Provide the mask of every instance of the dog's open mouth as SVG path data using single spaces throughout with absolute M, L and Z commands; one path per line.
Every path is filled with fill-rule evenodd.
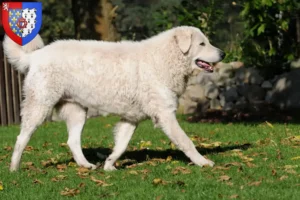
M 199 68 L 203 69 L 208 72 L 212 73 L 213 71 L 213 66 L 212 66 L 208 63 L 204 61 L 198 59 L 196 60 L 196 64 Z

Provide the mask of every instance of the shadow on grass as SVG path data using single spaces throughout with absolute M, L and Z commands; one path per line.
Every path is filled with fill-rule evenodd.
M 172 159 L 175 160 L 182 161 L 187 163 L 191 162 L 184 154 L 182 151 L 178 150 L 166 149 L 168 150 L 159 150 L 144 149 L 140 150 L 126 151 L 123 155 L 119 160 L 123 161 L 121 160 L 128 159 L 133 161 L 131 162 L 121 166 L 121 168 L 134 163 L 140 163 L 153 159 L 165 159 L 169 156 L 172 156 Z M 112 150 L 108 148 L 86 148 L 88 149 L 83 149 L 84 154 L 89 162 L 96 163 L 100 161 L 104 161 L 104 158 L 101 159 L 97 154 L 98 153 L 107 157 L 111 152 Z M 211 149 L 206 149 L 197 147 L 198 153 L 199 151 L 202 155 L 215 154 L 220 153 L 228 151 L 235 149 L 248 150 L 246 149 L 251 148 L 251 144 L 247 143 L 245 144 L 228 146 L 224 147 L 219 147 Z

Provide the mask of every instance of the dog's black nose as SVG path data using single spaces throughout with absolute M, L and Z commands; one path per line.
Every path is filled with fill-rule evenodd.
M 226 55 L 226 53 L 222 51 L 220 51 L 220 55 L 221 59 L 224 59 Z

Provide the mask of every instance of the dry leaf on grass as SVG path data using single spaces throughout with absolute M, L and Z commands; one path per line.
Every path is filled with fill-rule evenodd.
M 226 175 L 223 175 L 219 177 L 219 181 L 227 181 L 231 179 L 232 178 Z
M 68 147 L 68 144 L 66 143 L 60 143 L 60 145 L 58 146 L 63 147 Z
M 12 151 L 13 148 L 11 146 L 7 146 L 3 148 L 5 149 L 4 150 L 8 151 Z
M 152 142 L 150 141 L 141 141 L 140 144 L 140 149 L 143 149 L 151 146 L 152 144 Z
M 220 142 L 215 142 L 213 143 L 208 144 L 206 143 L 200 143 L 200 145 L 201 147 L 210 149 L 213 148 L 220 147 L 222 143 Z
M 227 163 L 224 165 L 225 167 L 234 166 L 240 167 L 241 165 L 241 163 L 235 162 L 230 162 L 232 163 Z
M 175 175 L 179 173 L 184 174 L 190 174 L 191 172 L 191 170 L 187 168 L 183 167 L 177 167 L 172 171 L 172 175 L 173 173 Z
M 169 183 L 169 182 L 164 180 L 160 178 L 156 178 L 152 180 L 154 181 L 152 183 L 155 185 L 165 185 Z
M 96 186 L 100 186 L 105 187 L 113 185 L 114 184 L 108 184 L 104 181 L 96 179 L 94 176 L 91 176 L 90 179 L 98 185 Z
M 296 160 L 300 159 L 300 156 L 295 157 L 291 158 L 291 160 Z
M 25 151 L 31 151 L 35 149 L 31 146 L 26 146 Z
M 274 126 L 270 123 L 267 121 L 264 122 L 271 128 L 274 128 Z
M 66 179 L 68 177 L 64 175 L 57 175 L 57 176 L 51 179 L 51 181 L 56 182 L 58 182 Z
M 76 188 L 74 189 L 65 188 L 60 194 L 63 196 L 75 196 L 79 194 L 80 192 L 80 190 Z
M 280 177 L 279 180 L 281 181 L 287 179 L 289 177 L 286 175 L 284 175 Z
M 65 169 L 67 169 L 67 165 L 65 164 L 60 164 L 56 166 L 56 167 L 59 172 L 64 172 Z
M 249 186 L 258 186 L 263 182 L 259 181 L 254 181 L 256 182 L 252 182 L 247 185 Z
M 43 182 L 39 181 L 41 180 L 36 179 L 32 182 L 35 184 L 43 184 Z
M 229 170 L 230 168 L 231 167 L 227 167 L 217 166 L 213 168 L 212 171 L 220 170 L 224 171 L 222 170 Z
M 74 162 L 69 162 L 68 165 L 68 167 L 76 167 L 78 165 Z
M 240 196 L 236 194 L 234 195 L 229 196 L 229 199 L 236 199 Z
M 167 163 L 168 162 L 172 161 L 172 156 L 168 156 L 166 159 Z
M 138 172 L 134 170 L 132 170 L 127 173 L 134 175 L 138 175 Z
M 24 163 L 27 167 L 35 165 L 32 163 L 34 162 L 26 162 Z

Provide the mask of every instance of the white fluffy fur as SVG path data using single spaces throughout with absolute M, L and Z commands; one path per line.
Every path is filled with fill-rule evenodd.
M 10 169 L 13 171 L 18 169 L 22 153 L 36 127 L 41 124 L 53 107 L 57 108 L 62 118 L 66 121 L 69 134 L 68 144 L 78 165 L 95 169 L 95 165 L 88 162 L 82 153 L 80 139 L 86 116 L 86 108 L 91 108 L 101 110 L 121 116 L 122 120 L 115 129 L 115 146 L 111 155 L 107 158 L 104 169 L 109 170 L 114 170 L 113 164 L 122 154 L 125 150 L 138 122 L 150 117 L 166 134 L 195 164 L 200 166 L 207 165 L 213 166 L 213 162 L 200 155 L 191 141 L 180 127 L 176 119 L 175 112 L 177 108 L 177 99 L 184 91 L 187 79 L 196 65 L 194 60 L 199 59 L 209 62 L 217 62 L 221 60 L 222 52 L 211 45 L 208 40 L 198 28 L 184 26 L 172 29 L 146 40 L 139 42 L 124 41 L 119 43 L 98 41 L 80 41 L 72 40 L 55 42 L 38 50 L 44 44 L 38 35 L 25 49 L 17 45 L 6 36 L 4 43 L 5 53 L 13 65 L 20 71 L 28 71 L 24 86 L 25 101 L 23 102 L 21 131 L 15 146 Z M 204 42 L 205 46 L 199 44 Z

